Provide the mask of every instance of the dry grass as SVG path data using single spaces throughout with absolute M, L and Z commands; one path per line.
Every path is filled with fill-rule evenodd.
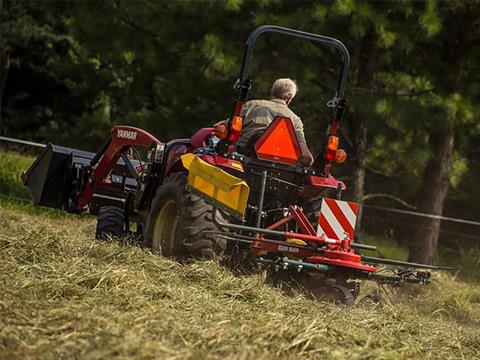
M 129 243 L 99 242 L 94 239 L 94 220 L 88 217 L 77 217 L 54 211 L 32 210 L 32 206 L 3 201 L 0 206 L 0 359 L 23 358 L 74 358 L 95 359 L 118 358 L 237 358 L 241 359 L 264 358 L 376 358 L 387 359 L 410 358 L 475 358 L 480 352 L 480 288 L 473 284 L 465 284 L 446 274 L 436 274 L 434 284 L 428 287 L 407 286 L 398 290 L 380 289 L 375 285 L 367 282 L 355 308 L 313 302 L 300 295 L 288 297 L 265 284 L 263 274 L 239 277 L 213 262 L 199 262 L 183 265 L 156 255 Z M 372 292 L 381 292 L 384 298 L 383 303 L 374 303 L 361 297 Z

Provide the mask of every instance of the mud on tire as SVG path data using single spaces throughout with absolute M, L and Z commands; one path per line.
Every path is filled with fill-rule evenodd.
M 212 215 L 213 207 L 205 202 L 202 198 L 186 190 L 187 173 L 175 173 L 166 178 L 162 186 L 158 188 L 147 217 L 145 229 L 145 244 L 155 250 L 159 250 L 163 255 L 181 258 L 189 257 L 200 258 L 222 258 L 226 248 L 226 240 L 216 238 L 209 232 L 222 230 L 214 224 Z M 225 221 L 221 213 L 217 211 L 217 220 Z
M 121 208 L 113 206 L 102 206 L 99 210 L 97 220 L 96 232 L 95 236 L 97 239 L 104 240 L 110 237 L 119 237 L 125 234 L 125 221 L 124 210 Z

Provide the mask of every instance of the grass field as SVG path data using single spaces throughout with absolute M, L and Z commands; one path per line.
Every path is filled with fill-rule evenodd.
M 480 353 L 480 288 L 476 282 L 464 283 L 454 275 L 436 272 L 431 286 L 404 286 L 400 288 L 382 288 L 364 281 L 362 292 L 354 308 L 310 301 L 301 293 L 289 297 L 277 289 L 265 284 L 265 274 L 238 276 L 214 262 L 204 261 L 182 264 L 161 257 L 126 241 L 120 242 L 99 242 L 94 239 L 95 221 L 91 217 L 70 215 L 57 211 L 39 209 L 11 199 L 0 198 L 0 359 L 63 358 L 101 359 L 120 358 L 236 358 L 240 359 L 267 358 L 335 358 L 339 359 L 458 358 L 475 359 Z M 3 190 L 8 177 L 11 188 L 20 191 L 15 176 L 8 175 L 3 164 L 10 155 L 0 152 L 0 184 Z M 380 303 L 369 300 L 366 295 L 379 292 L 383 299 Z

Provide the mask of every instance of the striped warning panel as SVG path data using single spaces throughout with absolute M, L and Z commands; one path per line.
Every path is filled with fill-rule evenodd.
M 353 240 L 355 225 L 359 207 L 357 203 L 325 198 L 322 201 L 317 232 L 317 236 L 324 236 L 328 238 L 342 240 L 348 237 Z

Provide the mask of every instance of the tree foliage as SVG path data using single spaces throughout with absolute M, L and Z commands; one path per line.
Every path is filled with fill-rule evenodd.
M 351 156 L 350 165 L 338 170 L 340 175 L 352 182 L 352 196 L 360 201 L 365 194 L 380 193 L 393 194 L 427 211 L 441 213 L 443 201 L 435 211 L 422 196 L 426 185 L 428 172 L 438 155 L 436 140 L 450 135 L 454 144 L 447 165 L 447 212 L 466 217 L 480 213 L 480 208 L 472 198 L 480 195 L 479 106 L 479 32 L 480 8 L 476 1 L 377 1 L 331 0 L 322 2 L 266 0 L 252 2 L 239 0 L 219 1 L 119 1 L 45 2 L 12 0 L 1 2 L 1 55 L 10 54 L 10 65 L 2 100 L 0 132 L 7 135 L 76 146 L 95 151 L 113 125 L 122 123 L 144 128 L 163 140 L 189 136 L 198 128 L 209 125 L 229 115 L 231 108 L 231 88 L 240 68 L 245 38 L 254 27 L 264 24 L 274 24 L 339 38 L 350 49 L 352 64 L 342 143 Z M 254 81 L 253 96 L 259 98 L 267 96 L 269 84 L 277 77 L 291 77 L 298 80 L 300 91 L 292 106 L 304 121 L 308 141 L 314 152 L 319 152 L 329 115 L 325 103 L 333 97 L 339 68 L 339 54 L 311 43 L 267 34 L 256 43 L 252 74 Z

